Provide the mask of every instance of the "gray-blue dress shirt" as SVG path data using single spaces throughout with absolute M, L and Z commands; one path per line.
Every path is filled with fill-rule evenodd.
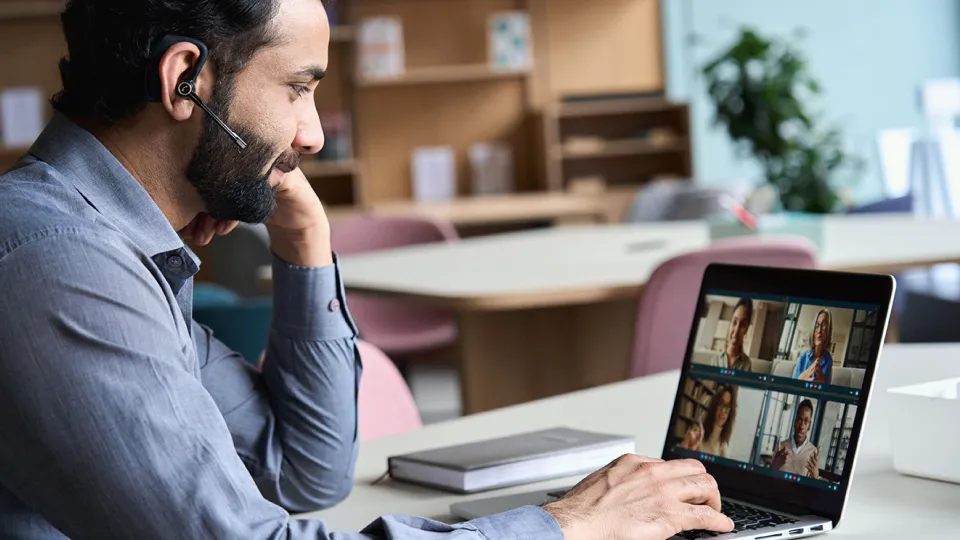
M 261 374 L 191 319 L 193 279 L 199 264 L 143 188 L 96 138 L 58 113 L 25 157 L 0 179 L 0 497 L 0 539 L 239 539 L 370 538 L 559 539 L 562 535 L 554 519 L 540 508 L 530 507 L 453 526 L 421 518 L 385 515 L 358 533 L 331 532 L 322 521 L 293 519 L 289 514 L 333 506 L 350 493 L 357 450 L 357 395 L 361 364 L 355 344 L 357 330 L 347 310 L 337 264 L 322 268 L 302 268 L 274 259 L 275 298 L 266 359 Z

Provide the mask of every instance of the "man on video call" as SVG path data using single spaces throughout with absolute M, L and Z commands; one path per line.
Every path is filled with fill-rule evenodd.
M 809 399 L 805 399 L 799 403 L 795 417 L 794 429 L 792 437 L 777 444 L 774 457 L 771 463 L 771 468 L 783 472 L 815 478 L 819 478 L 819 448 L 812 443 L 810 435 L 814 410 L 813 403 Z
M 732 522 L 721 514 L 718 487 L 699 462 L 624 456 L 585 479 L 565 497 L 544 507 L 529 507 L 452 526 L 416 517 L 385 515 L 359 533 L 333 533 L 321 522 L 290 517 L 338 504 L 351 490 L 357 447 L 357 395 L 361 366 L 324 208 L 298 166 L 301 156 L 318 152 L 324 141 L 313 94 L 328 65 L 329 26 L 321 0 L 71 0 L 61 16 L 69 55 L 59 64 L 64 89 L 54 99 L 55 116 L 29 151 L 0 182 L 0 363 L 0 538 L 41 540 L 67 538 L 286 539 L 324 538 L 467 539 L 662 539 L 688 529 L 732 530 Z M 198 262 L 181 239 L 201 245 L 232 230 L 239 221 L 266 224 L 274 257 L 274 310 L 264 363 L 257 369 L 192 320 L 192 289 Z M 210 58 L 197 74 L 203 47 L 209 47 Z

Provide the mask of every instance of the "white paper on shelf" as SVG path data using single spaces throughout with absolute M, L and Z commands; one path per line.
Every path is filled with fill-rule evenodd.
M 488 31 L 490 63 L 496 68 L 515 69 L 522 69 L 531 67 L 533 62 L 532 55 L 532 44 L 529 14 L 523 11 L 506 11 L 495 13 L 490 17 Z
M 452 200 L 456 195 L 456 169 L 454 151 L 452 147 L 440 146 L 442 147 L 423 147 L 415 149 L 412 156 L 412 173 L 414 198 L 420 202 L 436 202 Z
M 360 73 L 363 77 L 372 78 L 385 78 L 401 76 L 405 70 L 405 55 L 403 29 L 401 21 L 397 18 L 391 17 L 375 17 L 365 19 L 360 23 L 357 38 L 357 45 L 359 52 Z
M 4 146 L 10 148 L 21 148 L 30 146 L 42 132 L 44 125 L 44 108 L 42 91 L 35 87 L 13 87 L 0 91 L 0 142 Z

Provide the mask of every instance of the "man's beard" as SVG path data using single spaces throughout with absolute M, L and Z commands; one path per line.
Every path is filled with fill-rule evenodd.
M 199 144 L 195 150 L 187 169 L 187 178 L 198 192 L 209 215 L 217 220 L 232 220 L 250 223 L 264 223 L 273 213 L 276 206 L 275 189 L 269 185 L 271 171 L 275 168 L 287 173 L 299 166 L 299 153 L 289 150 L 274 158 L 278 152 L 270 143 L 246 129 L 232 124 L 231 128 L 248 144 L 242 151 L 234 140 L 208 115 L 204 115 L 204 125 Z M 208 106 L 229 125 L 229 85 L 218 86 Z

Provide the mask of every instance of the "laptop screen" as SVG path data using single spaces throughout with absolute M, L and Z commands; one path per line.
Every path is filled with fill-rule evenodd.
M 705 288 L 695 320 L 691 356 L 683 372 L 666 447 L 676 456 L 693 458 L 717 466 L 826 491 L 843 491 L 857 412 L 862 403 L 862 387 L 877 344 L 884 336 L 886 306 L 797 296 L 783 296 Z

